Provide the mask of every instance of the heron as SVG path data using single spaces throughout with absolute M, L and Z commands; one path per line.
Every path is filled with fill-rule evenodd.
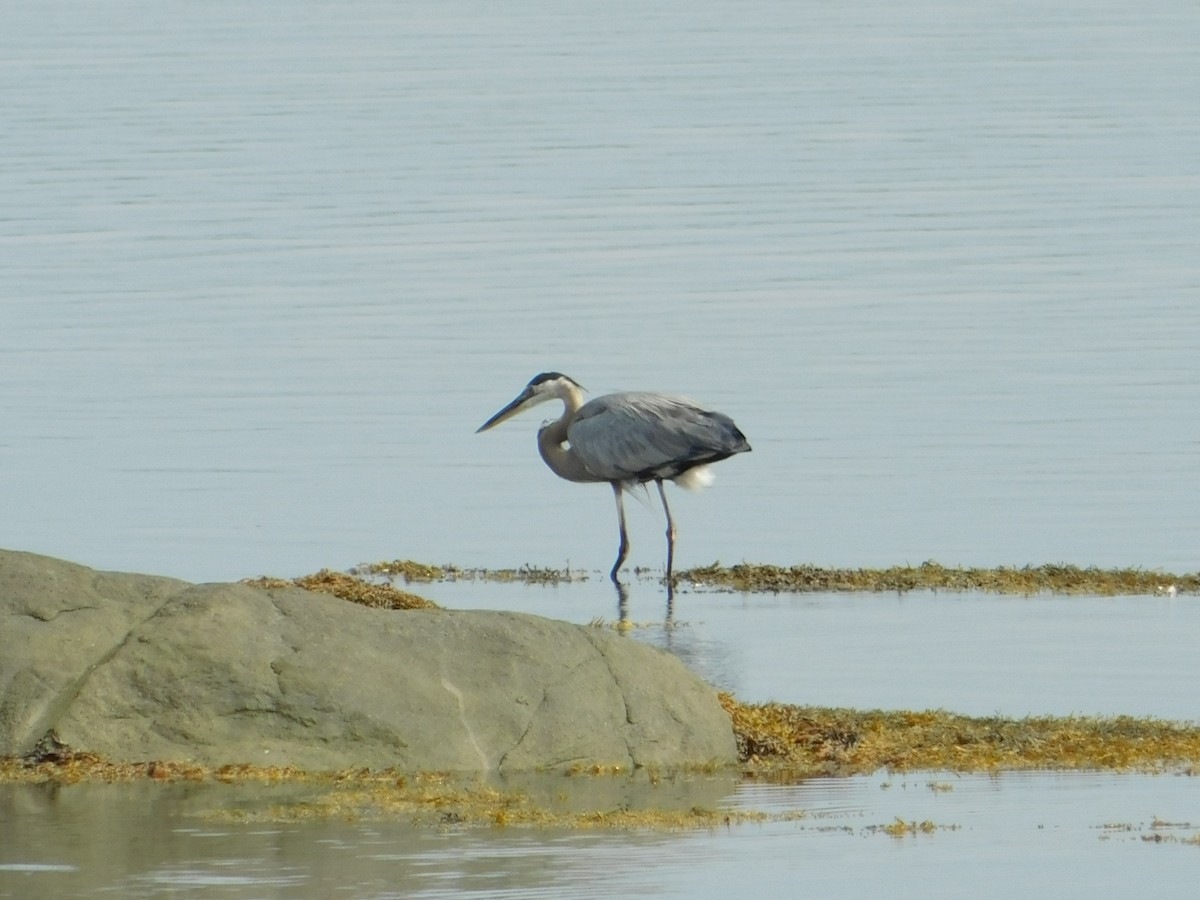
M 557 476 L 575 483 L 610 483 L 615 497 L 620 537 L 617 557 L 609 576 L 619 586 L 618 572 L 626 558 L 629 548 L 623 502 L 623 491 L 654 481 L 661 499 L 667 522 L 666 584 L 671 587 L 676 531 L 663 483 L 668 480 L 693 491 L 712 483 L 711 464 L 751 449 L 745 437 L 728 415 L 704 409 L 685 397 L 652 392 L 623 392 L 604 395 L 584 403 L 582 385 L 559 372 L 545 372 L 534 377 L 516 398 L 481 425 L 476 433 L 483 432 L 540 403 L 556 400 L 563 402 L 563 415 L 542 425 L 538 431 L 538 450 L 545 463 Z

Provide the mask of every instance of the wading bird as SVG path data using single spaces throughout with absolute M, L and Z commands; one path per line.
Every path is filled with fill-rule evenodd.
M 487 420 L 476 432 L 485 431 L 537 404 L 557 399 L 564 403 L 564 415 L 543 425 L 538 432 L 538 449 L 545 463 L 559 476 L 573 482 L 610 482 L 616 501 L 620 539 L 617 559 L 609 575 L 614 582 L 629 549 L 621 492 L 652 480 L 656 484 L 667 519 L 667 585 L 671 586 L 675 529 L 662 481 L 670 480 L 692 491 L 712 483 L 708 465 L 751 449 L 743 434 L 727 415 L 705 410 L 683 397 L 647 392 L 627 392 L 605 395 L 584 403 L 581 385 L 559 372 L 537 374 L 513 401 Z

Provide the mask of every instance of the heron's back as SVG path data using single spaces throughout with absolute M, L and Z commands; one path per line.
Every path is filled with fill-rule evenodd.
M 730 418 L 722 413 L 705 410 L 687 398 L 650 392 L 625 392 L 602 396 L 582 405 L 568 427 L 568 439 L 572 449 L 588 469 L 599 478 L 610 481 L 644 481 L 675 478 L 693 468 L 718 461 L 751 449 L 745 437 Z

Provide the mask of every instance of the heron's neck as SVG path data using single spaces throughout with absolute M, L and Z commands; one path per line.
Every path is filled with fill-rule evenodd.
M 590 473 L 568 444 L 567 432 L 570 425 L 582 404 L 582 394 L 572 386 L 567 386 L 561 397 L 564 403 L 564 412 L 561 418 L 542 427 L 538 433 L 538 446 L 540 454 L 547 465 L 560 477 L 570 481 L 581 482 L 602 481 Z

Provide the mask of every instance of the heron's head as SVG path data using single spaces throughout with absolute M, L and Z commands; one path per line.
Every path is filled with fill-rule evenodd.
M 535 376 L 515 399 L 494 415 L 477 429 L 477 433 L 487 430 L 531 407 L 550 400 L 559 399 L 570 405 L 578 405 L 583 388 L 579 384 L 569 377 L 557 372 L 546 372 Z

